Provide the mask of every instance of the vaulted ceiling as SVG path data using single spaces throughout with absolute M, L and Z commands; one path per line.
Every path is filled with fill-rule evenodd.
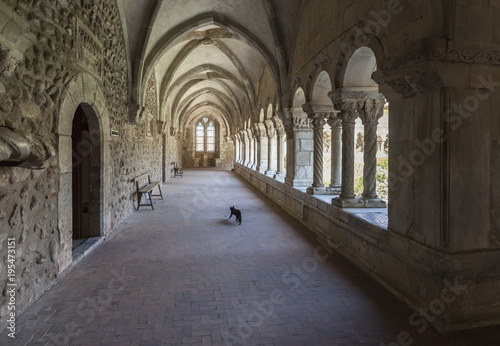
M 197 116 L 209 114 L 222 118 L 232 131 L 241 126 L 248 116 L 259 113 L 258 95 L 261 79 L 266 73 L 270 76 L 277 91 L 283 87 L 287 79 L 287 56 L 290 48 L 282 43 L 292 41 L 283 39 L 284 35 L 292 37 L 293 25 L 301 0 L 118 0 L 122 17 L 129 64 L 129 103 L 143 104 L 146 86 L 152 75 L 156 78 L 160 117 L 170 122 L 171 126 L 182 130 Z

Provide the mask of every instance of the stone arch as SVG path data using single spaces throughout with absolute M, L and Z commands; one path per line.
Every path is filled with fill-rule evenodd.
M 310 97 L 310 102 L 315 105 L 333 105 L 328 95 L 332 88 L 332 82 L 329 75 L 326 71 L 323 70 L 316 74 Z
M 368 53 L 367 49 L 371 50 L 375 59 L 375 63 L 382 61 L 387 57 L 388 48 L 385 41 L 381 36 L 382 32 L 377 30 L 378 24 L 371 21 L 365 21 L 357 24 L 345 35 L 338 49 L 336 63 L 332 64 L 329 69 L 329 75 L 334 77 L 333 82 L 334 89 L 344 88 L 346 73 L 349 63 L 355 54 L 358 55 L 355 59 L 361 58 L 360 52 Z M 361 47 L 362 51 L 358 51 Z
M 295 91 L 294 96 L 292 102 L 292 107 L 294 108 L 298 108 L 302 109 L 302 105 L 306 103 L 306 98 L 304 90 L 303 91 L 302 87 L 297 87 L 297 89 Z
M 318 97 L 326 97 L 322 94 L 318 96 L 318 88 L 323 88 L 329 91 L 333 89 L 332 81 L 328 72 L 330 67 L 331 59 L 324 53 L 320 53 L 318 57 L 315 62 L 311 65 L 307 80 L 305 91 L 306 95 L 306 101 L 316 104 L 332 104 L 330 103 L 326 103 L 326 98 L 322 103 L 318 103 Z M 325 73 L 329 77 L 325 78 Z M 317 98 L 315 103 L 314 98 Z M 315 93 L 315 89 L 316 87 L 316 95 Z M 328 92 L 327 91 L 326 96 L 327 97 Z
M 57 123 L 58 147 L 58 164 L 60 172 L 60 177 L 58 199 L 58 227 L 60 235 L 61 252 L 58 257 L 59 271 L 63 270 L 72 262 L 72 251 L 71 247 L 73 226 L 72 219 L 72 194 L 67 192 L 72 190 L 72 154 L 72 137 L 73 119 L 78 108 L 80 106 L 88 119 L 91 139 L 96 145 L 96 158 L 92 164 L 91 173 L 95 182 L 96 189 L 92 190 L 91 221 L 92 228 L 97 226 L 99 235 L 105 235 L 110 228 L 109 219 L 104 217 L 107 213 L 105 209 L 107 204 L 105 200 L 108 195 L 105 184 L 106 178 L 111 172 L 111 166 L 103 164 L 109 161 L 105 148 L 110 140 L 109 114 L 107 110 L 104 94 L 94 78 L 88 74 L 79 73 L 63 88 Z

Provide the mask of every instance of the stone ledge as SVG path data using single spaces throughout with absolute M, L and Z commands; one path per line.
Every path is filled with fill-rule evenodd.
M 326 210 L 321 207 L 325 202 L 320 196 L 306 195 L 305 190 L 280 183 L 276 184 L 271 178 L 252 171 L 240 165 L 235 165 L 236 172 L 257 187 L 262 180 L 268 188 L 261 191 L 315 234 L 323 241 L 351 261 L 399 299 L 404 302 L 416 311 L 423 307 L 427 307 L 448 289 L 448 284 L 457 280 L 458 284 L 465 287 L 461 295 L 431 324 L 440 331 L 453 331 L 494 324 L 498 323 L 500 307 L 490 303 L 496 299 L 497 288 L 500 284 L 500 270 L 497 264 L 500 259 L 500 251 L 487 251 L 452 253 L 444 253 L 387 229 L 387 209 L 366 208 L 344 209 L 329 205 Z

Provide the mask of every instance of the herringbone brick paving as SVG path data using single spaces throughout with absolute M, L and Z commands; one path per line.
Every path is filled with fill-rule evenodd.
M 60 282 L 19 317 L 17 339 L 7 338 L 7 331 L 0 336 L 0 344 L 35 345 L 339 345 L 498 345 L 500 328 L 481 329 L 460 333 L 441 335 L 430 328 L 421 332 L 407 321 L 413 312 L 341 256 L 323 249 L 312 233 L 232 172 L 200 169 L 186 171 L 184 177 L 173 179 L 163 186 L 164 200 L 154 200 L 155 210 L 142 209 L 134 213 L 115 230 L 114 235 L 71 269 Z M 242 226 L 227 220 L 232 204 L 242 211 Z

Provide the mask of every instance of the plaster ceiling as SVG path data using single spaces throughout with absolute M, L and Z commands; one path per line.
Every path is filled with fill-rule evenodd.
M 222 116 L 232 132 L 241 127 L 250 114 L 258 114 L 256 95 L 263 70 L 267 69 L 279 91 L 287 69 L 284 63 L 287 47 L 282 47 L 278 41 L 283 35 L 290 35 L 291 22 L 297 12 L 301 0 L 118 0 L 122 18 L 129 62 L 129 102 L 143 106 L 145 87 L 153 74 L 156 78 L 160 119 L 170 122 L 170 126 L 178 128 L 183 132 L 186 119 L 192 119 L 194 115 L 212 114 Z

